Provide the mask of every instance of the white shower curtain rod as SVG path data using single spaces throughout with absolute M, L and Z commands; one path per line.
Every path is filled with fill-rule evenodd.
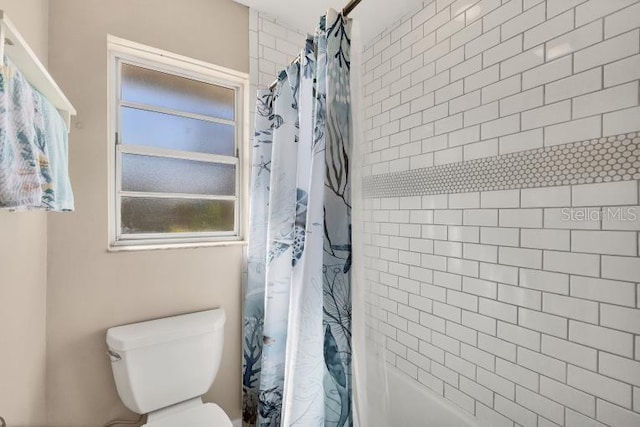
M 342 15 L 346 17 L 363 1 L 361 0 L 352 0 L 343 8 L 342 13 Z M 269 90 L 273 90 L 276 86 L 278 81 L 277 77 L 276 80 L 269 86 Z M 299 55 L 291 61 L 290 64 L 293 64 L 299 61 L 300 61 L 300 55 Z

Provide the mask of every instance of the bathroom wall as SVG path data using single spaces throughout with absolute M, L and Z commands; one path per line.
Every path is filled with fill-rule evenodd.
M 119 401 L 106 353 L 105 334 L 110 326 L 221 306 L 227 311 L 224 354 L 218 377 L 206 400 L 218 402 L 233 420 L 240 417 L 241 277 L 243 250 L 241 246 L 155 251 L 107 253 L 107 157 L 108 153 L 107 104 L 107 34 L 113 35 L 244 72 L 249 72 L 248 9 L 229 0 L 191 0 L 187 2 L 168 0 L 58 0 L 51 2 L 50 27 L 50 62 L 52 73 L 78 110 L 78 116 L 73 120 L 70 141 L 70 170 L 76 198 L 76 213 L 49 217 L 47 325 L 47 379 L 48 427 L 101 426 L 112 418 L 134 418 Z
M 301 31 L 279 20 L 264 13 L 250 9 L 250 46 L 251 68 L 251 81 L 257 88 L 266 88 L 274 81 L 282 69 L 286 66 L 301 52 L 307 35 Z
M 306 39 L 306 34 L 279 20 L 254 9 L 250 9 L 249 37 L 250 47 L 250 69 L 252 130 L 255 111 L 256 99 L 254 95 L 258 89 L 263 89 L 268 87 L 274 82 L 280 71 L 284 69 L 301 51 Z
M 45 426 L 45 352 L 46 280 L 47 214 L 41 212 L 15 213 L 0 211 L 0 415 L 11 425 Z M 48 0 L 0 0 L 0 7 L 12 20 L 42 62 L 46 65 L 48 57 Z
M 436 0 L 383 33 L 365 50 L 365 106 L 364 179 L 369 325 L 385 343 L 390 364 L 492 427 L 510 426 L 640 426 L 640 284 L 639 232 L 640 126 L 639 88 L 640 70 L 640 3 L 632 0 Z

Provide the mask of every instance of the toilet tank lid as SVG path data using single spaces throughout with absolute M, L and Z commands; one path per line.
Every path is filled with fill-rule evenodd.
M 168 342 L 187 337 L 209 333 L 222 328 L 226 320 L 224 309 L 210 310 L 131 324 L 110 328 L 107 332 L 107 342 L 109 349 L 117 351 L 125 351 L 137 348 Z

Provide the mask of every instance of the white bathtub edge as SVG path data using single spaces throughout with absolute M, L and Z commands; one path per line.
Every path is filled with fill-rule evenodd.
M 401 406 L 405 406 L 417 408 L 424 408 L 428 406 L 438 411 L 438 414 L 433 413 L 431 415 L 438 419 L 437 427 L 444 427 L 449 425 L 453 427 L 489 427 L 486 425 L 482 424 L 480 420 L 457 406 L 440 395 L 434 392 L 411 378 L 401 371 L 394 367 L 388 366 L 388 384 L 391 397 L 396 396 L 401 397 L 403 403 L 391 401 L 391 412 L 396 408 L 401 412 L 391 414 L 392 419 L 400 421 L 407 414 L 402 412 Z

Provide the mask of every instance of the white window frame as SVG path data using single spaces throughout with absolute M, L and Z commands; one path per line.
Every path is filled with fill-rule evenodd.
M 109 239 L 108 246 L 109 251 L 163 249 L 246 244 L 245 236 L 248 218 L 248 201 L 249 163 L 248 159 L 249 101 L 249 75 L 247 74 L 108 35 L 108 121 L 109 125 L 108 146 Z M 200 81 L 234 89 L 235 99 L 236 159 L 231 157 L 197 153 L 175 155 L 174 151 L 157 148 L 119 145 L 117 139 L 120 132 L 120 66 L 122 62 L 173 74 Z M 236 200 L 235 217 L 235 230 L 231 232 L 183 233 L 172 235 L 167 233 L 149 234 L 128 234 L 125 239 L 121 234 L 120 219 L 121 214 L 120 197 L 128 193 L 121 191 L 121 170 L 120 159 L 123 152 L 130 154 L 158 155 L 164 158 L 176 158 L 192 160 L 204 160 L 236 165 L 236 189 L 235 196 L 227 197 L 217 196 L 213 197 L 197 196 L 197 200 L 216 199 Z M 178 194 L 168 194 L 164 197 L 179 198 L 185 196 Z M 157 193 L 150 193 L 149 196 L 158 197 Z M 153 110 L 162 111 L 161 107 Z M 230 121 L 218 120 L 225 123 Z M 144 194 L 136 193 L 139 197 Z

